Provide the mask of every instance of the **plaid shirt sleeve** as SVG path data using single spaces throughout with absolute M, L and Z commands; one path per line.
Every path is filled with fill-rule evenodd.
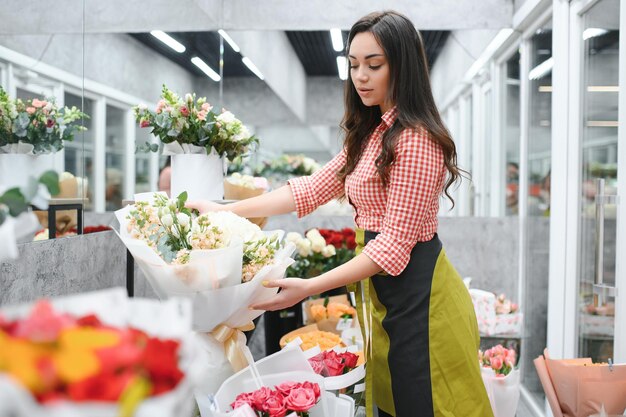
M 346 159 L 345 151 L 342 151 L 320 169 L 311 175 L 292 179 L 288 181 L 293 194 L 298 218 L 302 217 L 310 213 L 320 206 L 335 198 L 341 196 L 344 192 L 344 184 L 337 177 L 337 172 L 345 165 Z
M 430 139 L 429 133 L 424 129 L 404 129 L 396 147 L 396 158 L 391 170 L 387 192 L 386 209 L 382 228 L 377 237 L 366 245 L 363 252 L 386 272 L 393 276 L 399 275 L 408 265 L 411 252 L 417 241 L 427 215 L 432 209 L 437 210 L 444 172 L 444 161 L 441 146 Z

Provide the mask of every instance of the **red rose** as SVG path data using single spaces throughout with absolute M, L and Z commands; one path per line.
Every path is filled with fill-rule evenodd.
M 149 338 L 143 352 L 142 362 L 149 373 L 153 386 L 152 395 L 155 395 L 172 390 L 184 376 L 178 367 L 178 354 L 179 342 L 172 340 L 162 340 L 155 338 Z
M 142 120 L 141 119 L 140 126 L 142 128 L 146 128 L 150 126 L 150 124 L 149 120 L 144 120 L 146 119 Z
M 277 391 L 271 391 L 270 394 L 263 405 L 262 411 L 268 413 L 270 417 L 285 417 L 287 410 L 284 403 L 284 397 Z
M 48 119 L 46 125 L 47 128 L 51 128 L 55 125 L 55 121 L 52 119 Z
M 316 401 L 319 399 L 321 395 L 321 391 L 319 385 L 315 383 L 309 381 L 305 381 L 307 382 L 302 383 L 302 388 L 306 388 L 312 390 L 315 396 Z
M 306 412 L 316 404 L 316 399 L 314 391 L 310 388 L 299 387 L 293 389 L 289 395 L 285 399 L 285 405 L 289 410 L 297 412 Z
M 134 371 L 127 370 L 121 373 L 111 372 L 101 373 L 92 377 L 68 385 L 68 391 L 69 399 L 76 402 L 87 401 L 105 401 L 112 402 L 117 401 L 122 393 L 135 377 Z
M 242 393 L 238 395 L 233 403 L 231 403 L 231 406 L 233 410 L 247 403 L 250 407 L 254 407 L 254 404 L 251 393 Z
M 77 325 L 81 327 L 95 327 L 97 328 L 102 326 L 101 322 L 95 314 L 91 314 L 84 316 L 77 319 Z
M 315 357 L 309 359 L 309 363 L 313 369 L 313 371 L 317 374 L 321 375 L 324 369 L 324 364 L 323 360 L 316 360 Z
M 349 352 L 346 352 L 340 355 L 344 358 L 344 365 L 348 368 L 354 368 L 356 367 L 358 362 L 359 356 L 353 353 Z
M 189 116 L 189 108 L 188 110 L 187 106 L 181 106 L 180 111 L 182 116 L 186 117 Z
M 353 236 L 351 236 L 346 238 L 346 244 L 348 249 L 353 250 L 355 249 L 357 245 L 356 244 L 355 237 Z
M 336 352 L 331 350 L 332 351 L 327 351 L 324 361 L 327 371 L 329 376 L 337 376 L 342 374 L 345 367 L 343 360 L 340 356 L 338 356 Z
M 301 386 L 302 385 L 293 381 L 287 381 L 275 386 L 276 390 L 284 396 L 288 396 L 293 389 Z
M 255 410 L 259 411 L 263 411 L 263 407 L 265 403 L 272 393 L 271 389 L 267 387 L 263 387 L 251 393 L 251 397 L 254 405 Z

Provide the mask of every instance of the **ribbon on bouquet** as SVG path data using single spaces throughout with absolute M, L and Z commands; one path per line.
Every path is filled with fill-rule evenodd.
M 210 334 L 220 343 L 224 345 L 225 355 L 236 373 L 249 365 L 245 354 L 246 344 L 246 338 L 243 332 L 252 330 L 256 327 L 252 321 L 240 327 L 233 328 L 223 324 L 218 325 Z

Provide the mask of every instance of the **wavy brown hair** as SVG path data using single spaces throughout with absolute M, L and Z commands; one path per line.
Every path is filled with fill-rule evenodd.
M 384 186 L 388 186 L 391 167 L 395 160 L 395 146 L 403 129 L 423 126 L 429 132 L 432 139 L 441 146 L 444 156 L 444 161 L 449 174 L 444 189 L 445 194 L 451 201 L 454 208 L 454 201 L 448 190 L 461 176 L 461 171 L 457 165 L 456 147 L 438 112 L 431 90 L 428 66 L 422 38 L 409 19 L 393 10 L 373 13 L 363 17 L 352 26 L 349 35 L 346 51 L 349 52 L 351 42 L 358 33 L 371 32 L 385 53 L 390 71 L 390 80 L 387 100 L 398 108 L 398 117 L 394 124 L 384 133 L 382 141 L 382 152 L 375 162 L 376 167 Z M 346 176 L 353 172 L 361 156 L 366 139 L 381 122 L 381 111 L 379 106 L 368 107 L 363 104 L 351 79 L 351 74 L 346 82 L 344 95 L 345 111 L 341 126 L 345 133 L 344 146 L 347 156 L 346 164 L 338 173 L 339 179 L 345 183 Z

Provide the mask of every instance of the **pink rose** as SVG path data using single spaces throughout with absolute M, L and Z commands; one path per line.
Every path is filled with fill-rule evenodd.
M 495 370 L 497 371 L 501 369 L 503 364 L 502 358 L 498 356 L 491 359 L 491 367 Z
M 209 112 L 213 107 L 208 103 L 203 103 L 201 107 L 202 109 L 202 111 Z
M 181 115 L 185 117 L 188 117 L 189 115 L 189 110 L 187 106 L 181 106 L 180 109 Z
M 309 388 L 300 387 L 298 388 L 294 388 L 291 392 L 285 399 L 285 404 L 288 409 L 292 411 L 299 412 L 306 412 L 316 404 L 316 398 L 313 389 Z
M 263 411 L 263 406 L 272 393 L 271 389 L 267 387 L 263 387 L 251 393 L 251 397 L 254 405 L 255 410 L 259 411 Z
M 262 411 L 268 413 L 270 417 L 285 417 L 287 410 L 284 403 L 284 397 L 277 391 L 271 391 L 270 395 L 266 400 L 262 407 Z
M 166 102 L 163 100 L 159 100 L 158 104 L 157 102 L 156 112 L 157 114 L 161 113 L 164 107 L 166 107 Z
M 26 111 L 28 114 L 32 114 L 36 112 L 36 108 L 34 107 L 28 107 L 27 106 Z
M 36 108 L 40 108 L 46 106 L 48 103 L 45 101 L 40 100 L 35 98 L 35 99 L 32 100 L 32 106 Z
M 288 396 L 292 390 L 296 388 L 301 386 L 302 385 L 293 381 L 287 381 L 275 386 L 276 390 L 284 396 Z
M 358 362 L 359 356 L 353 353 L 349 352 L 346 352 L 340 355 L 344 358 L 344 363 L 347 368 L 354 368 L 356 367 Z
M 201 111 L 197 113 L 197 118 L 200 120 L 204 121 L 206 120 L 207 112 L 203 110 L 201 110 Z
M 140 127 L 142 128 L 146 128 L 150 126 L 150 122 L 147 120 L 141 120 Z
M 14 336 L 27 339 L 36 342 L 51 342 L 57 340 L 62 330 L 75 324 L 75 320 L 66 315 L 58 314 L 53 311 L 53 307 L 46 299 L 37 303 L 27 318 L 18 322 L 16 327 Z
M 307 381 L 303 383 L 302 384 L 302 388 L 311 389 L 313 392 L 315 396 L 316 401 L 320 398 L 321 394 L 320 386 L 316 383 L 310 382 L 311 381 Z
M 233 403 L 231 403 L 231 406 L 233 410 L 247 403 L 250 407 L 254 407 L 254 404 L 251 393 L 242 393 L 238 395 Z
M 329 376 L 335 376 L 342 375 L 345 367 L 343 360 L 340 356 L 338 356 L 336 352 L 331 350 L 326 352 L 326 357 L 325 355 L 324 363 L 327 369 Z
M 322 375 L 324 369 L 324 365 L 323 361 L 319 360 L 312 360 L 315 358 L 311 358 L 310 360 L 309 358 L 309 363 L 313 369 L 314 372 L 319 375 Z

